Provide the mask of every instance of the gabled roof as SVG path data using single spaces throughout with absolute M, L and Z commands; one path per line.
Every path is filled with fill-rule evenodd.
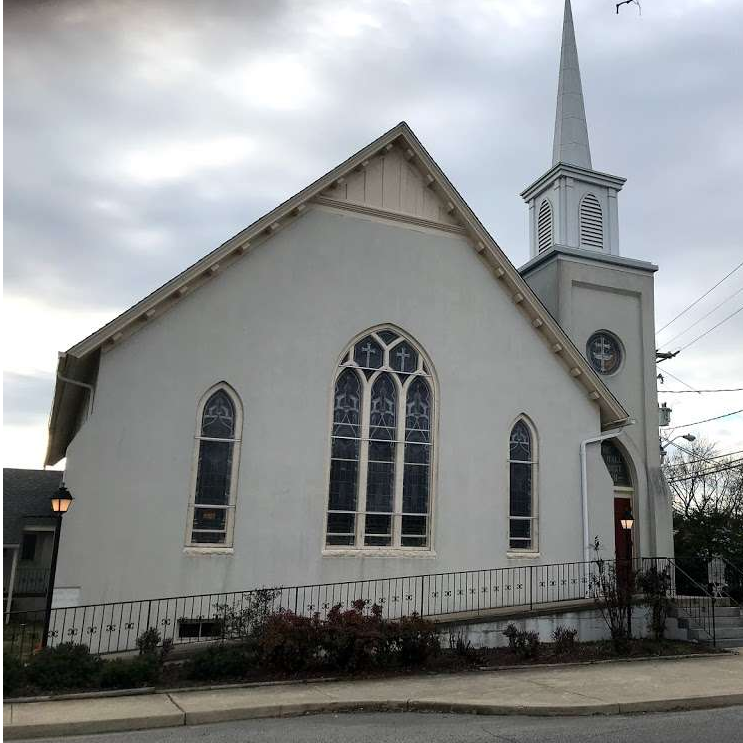
M 50 499 L 61 483 L 63 473 L 59 471 L 3 468 L 3 536 L 5 545 L 20 544 L 26 519 L 52 517 Z
M 556 321 L 549 313 L 405 122 L 401 123 L 239 233 L 104 326 L 60 355 L 57 380 L 51 414 L 47 464 L 54 464 L 65 456 L 66 449 L 74 434 L 74 426 L 85 398 L 84 391 L 68 380 L 92 381 L 96 372 L 98 354 L 122 342 L 146 324 L 172 307 L 187 293 L 194 291 L 286 225 L 299 218 L 311 202 L 327 203 L 322 193 L 367 166 L 370 160 L 396 147 L 401 148 L 407 160 L 420 171 L 428 186 L 446 206 L 447 214 L 456 225 L 516 304 L 529 318 L 535 330 L 563 362 L 567 372 L 584 386 L 589 397 L 600 406 L 603 426 L 627 420 L 629 415 L 596 374 Z M 432 222 L 431 226 L 446 229 L 451 226 Z

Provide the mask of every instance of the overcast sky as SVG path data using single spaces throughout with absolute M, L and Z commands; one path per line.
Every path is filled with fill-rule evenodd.
M 528 257 L 526 209 L 517 193 L 550 167 L 563 1 L 559 0 L 360 0 L 76 1 L 5 3 L 5 187 L 4 272 L 6 361 L 4 379 L 5 466 L 41 467 L 57 355 L 401 120 L 407 121 L 514 263 L 519 267 Z M 741 38 L 743 3 L 738 0 L 642 0 L 642 14 L 632 5 L 615 14 L 615 0 L 574 0 L 573 5 L 594 167 L 629 179 L 619 198 L 622 255 L 657 262 L 656 319 L 660 327 L 743 260 L 741 236 L 743 137 Z M 699 389 L 743 387 L 743 316 L 742 312 L 666 364 L 665 388 L 686 389 L 670 374 Z M 743 408 L 742 393 L 666 395 L 677 425 Z M 659 336 L 668 341 L 743 286 L 743 268 Z M 720 452 L 743 449 L 743 416 L 683 429 L 719 442 Z M 672 348 L 691 340 L 743 305 L 743 290 L 672 344 Z

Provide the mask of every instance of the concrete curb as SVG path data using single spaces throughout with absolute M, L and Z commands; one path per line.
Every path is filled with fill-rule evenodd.
M 414 699 L 402 700 L 336 701 L 310 702 L 291 704 L 271 704 L 187 712 L 182 711 L 170 695 L 164 695 L 173 707 L 173 712 L 147 715 L 112 717 L 107 719 L 45 723 L 12 724 L 4 726 L 4 738 L 10 740 L 139 730 L 255 719 L 293 717 L 311 714 L 330 713 L 349 713 L 359 711 L 390 712 L 431 712 L 485 715 L 554 716 L 583 716 L 675 711 L 718 708 L 743 704 L 743 692 L 731 694 L 618 703 L 597 703 L 556 705 L 502 705 L 478 702 Z

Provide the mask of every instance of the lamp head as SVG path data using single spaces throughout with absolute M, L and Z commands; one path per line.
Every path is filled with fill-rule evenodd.
M 62 515 L 67 512 L 71 505 L 74 498 L 64 484 L 61 484 L 59 488 L 51 499 L 51 505 L 53 513 Z

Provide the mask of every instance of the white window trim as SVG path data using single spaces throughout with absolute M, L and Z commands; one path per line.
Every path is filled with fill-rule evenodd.
M 186 524 L 184 553 L 193 555 L 226 554 L 233 554 L 234 530 L 243 420 L 242 403 L 239 396 L 233 388 L 224 381 L 214 385 L 205 392 L 198 403 L 194 433 L 194 444 L 192 458 L 190 491 Z M 196 504 L 195 500 L 198 471 L 199 456 L 201 441 L 218 441 L 232 442 L 233 446 L 230 478 L 229 499 L 226 505 L 221 504 L 213 507 L 227 510 L 224 543 L 214 543 L 194 542 L 192 538 L 194 512 L 196 507 L 209 507 L 209 504 Z M 234 439 L 217 439 L 201 436 L 201 428 L 204 409 L 211 396 L 221 389 L 231 398 L 235 413 Z
M 506 556 L 510 558 L 521 557 L 536 557 L 540 555 L 539 536 L 539 457 L 539 444 L 536 427 L 526 414 L 521 414 L 513 420 L 508 430 L 508 438 L 507 443 L 509 455 L 506 462 L 507 472 L 506 507 L 507 514 L 506 533 Z M 532 465 L 532 515 L 528 517 L 517 517 L 511 516 L 510 507 L 510 492 L 511 488 L 510 463 L 527 464 Z M 514 427 L 519 422 L 524 422 L 531 436 L 532 460 L 511 460 L 510 455 L 510 443 L 511 433 Z M 531 520 L 531 543 L 529 547 L 520 548 L 511 546 L 510 526 L 512 520 Z
M 438 432 L 438 413 L 439 391 L 434 369 L 430 359 L 421 346 L 408 332 L 388 323 L 366 330 L 356 335 L 337 359 L 330 387 L 329 402 L 329 432 L 326 459 L 327 465 L 325 509 L 323 515 L 322 546 L 322 557 L 434 557 L 435 505 L 436 499 Z M 360 433 L 359 468 L 358 472 L 355 529 L 355 545 L 327 545 L 327 539 L 332 453 L 335 387 L 338 378 L 346 368 L 354 368 L 361 382 L 362 398 L 359 423 Z M 382 546 L 364 545 L 368 466 L 368 453 L 371 388 L 381 373 L 390 373 L 396 387 L 398 413 L 396 418 L 395 457 L 395 487 L 392 516 L 392 545 Z M 432 396 L 430 421 L 432 442 L 429 470 L 429 500 L 427 518 L 427 544 L 421 547 L 401 546 L 401 539 L 405 430 L 405 403 L 409 386 L 417 376 L 423 377 L 429 384 Z M 393 332 L 409 343 L 419 355 L 418 372 L 401 383 L 395 370 L 386 365 L 377 370 L 367 379 L 363 369 L 353 359 L 353 350 L 358 342 L 370 334 L 383 346 L 388 346 L 378 334 L 386 330 Z M 425 363 L 426 371 L 421 371 Z

